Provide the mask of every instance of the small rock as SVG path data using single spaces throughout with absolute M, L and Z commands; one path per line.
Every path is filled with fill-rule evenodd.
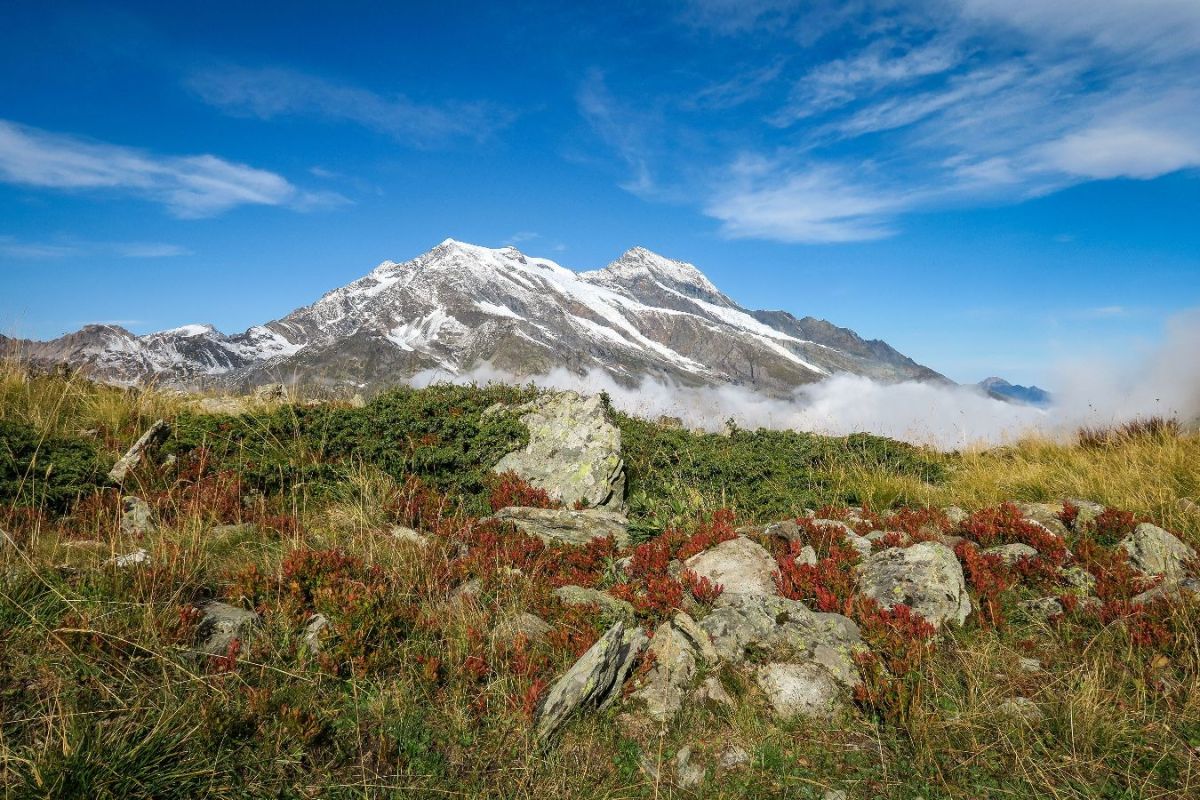
M 963 625 L 971 610 L 971 602 L 967 592 L 961 567 L 953 551 L 938 542 L 922 542 L 907 548 L 891 548 L 872 555 L 863 562 L 858 583 L 861 592 L 889 609 L 898 604 L 905 604 L 936 627 L 947 622 Z
M 329 626 L 329 619 L 324 615 L 319 613 L 315 613 L 308 618 L 303 636 L 304 643 L 310 652 L 315 653 L 321 651 L 321 635 Z
M 760 545 L 744 537 L 739 537 L 721 543 L 686 560 L 686 566 L 696 574 L 724 587 L 724 595 L 742 594 L 757 595 L 777 595 L 774 577 L 779 565 L 767 550 Z
M 257 613 L 218 601 L 210 601 L 198 607 L 202 615 L 197 629 L 196 638 L 198 649 L 210 655 L 225 656 L 234 640 L 247 641 L 261 624 L 261 619 Z
M 867 538 L 851 533 L 845 537 L 847 543 L 859 553 L 860 558 L 865 559 L 872 555 L 873 549 L 872 542 Z
M 1059 569 L 1059 574 L 1065 583 L 1073 589 L 1072 594 L 1085 595 L 1090 594 L 1094 589 L 1097 583 L 1097 578 L 1081 566 L 1072 566 Z
M 998 556 L 1005 565 L 1014 566 L 1023 559 L 1038 557 L 1038 551 L 1033 547 L 1023 543 L 1011 543 L 988 548 L 982 551 L 986 555 Z
M 823 793 L 822 800 L 848 800 L 848 795 L 846 791 L 842 790 L 834 790 L 830 789 Z
M 521 635 L 529 642 L 543 639 L 554 630 L 553 626 L 534 614 L 525 611 L 514 616 L 501 620 L 493 630 L 492 638 L 493 642 L 512 641 Z
M 107 562 L 121 568 L 126 568 L 150 563 L 150 558 L 149 553 L 144 549 L 140 548 L 130 553 L 115 556 Z
M 697 703 L 703 705 L 708 703 L 727 708 L 734 708 L 736 704 L 733 698 L 724 687 L 717 677 L 710 674 L 693 693 L 692 700 Z
M 1064 614 L 1065 610 L 1061 602 L 1056 597 L 1044 597 L 1037 599 L 1022 601 L 1019 605 L 1030 617 L 1045 621 Z
M 674 759 L 676 783 L 680 788 L 688 789 L 697 786 L 703 782 L 706 770 L 691 762 L 691 746 L 685 746 L 678 751 Z
M 1066 501 L 1077 509 L 1077 513 L 1074 521 L 1071 527 L 1076 530 L 1080 530 L 1104 512 L 1105 508 L 1102 504 L 1086 500 L 1075 498 L 1070 498 Z
M 952 505 L 943 508 L 942 511 L 951 524 L 955 526 L 959 525 L 969 519 L 970 515 L 964 508 Z
M 1031 724 L 1040 720 L 1043 715 L 1037 704 L 1028 698 L 1022 697 L 1013 697 L 1005 700 L 998 707 L 999 711 L 1006 715 L 1019 718 Z
M 1038 659 L 1026 657 L 1018 657 L 1018 666 L 1023 672 L 1038 673 L 1043 671 L 1043 667 L 1041 663 Z
M 750 754 L 740 746 L 734 745 L 728 745 L 721 753 L 718 758 L 718 765 L 721 770 L 732 770 L 738 767 L 751 762 L 752 758 Z
M 135 496 L 125 496 L 122 501 L 122 509 L 120 521 L 121 533 L 130 536 L 142 536 L 155 530 L 151 509 L 145 501 Z
M 818 558 L 815 549 L 810 545 L 805 545 L 794 559 L 794 564 L 799 565 L 816 566 L 818 562 Z
M 697 669 L 698 655 L 688 638 L 670 622 L 664 622 L 659 626 L 651 640 L 648 652 L 653 656 L 653 665 L 647 674 L 644 683 L 632 696 L 643 703 L 647 714 L 653 719 L 660 722 L 672 719 L 681 708 L 685 690 L 694 677 Z
M 114 465 L 108 474 L 108 480 L 113 483 L 119 485 L 123 483 L 129 471 L 140 462 L 144 455 L 163 441 L 169 435 L 170 427 L 165 420 L 160 419 L 156 421 Z
M 1197 557 L 1196 551 L 1165 530 L 1149 523 L 1142 523 L 1118 544 L 1128 553 L 1130 563 L 1137 569 L 1146 574 L 1153 575 L 1162 575 L 1167 583 L 1177 583 L 1187 576 L 1188 563 Z
M 1063 539 L 1068 535 L 1068 531 L 1060 516 L 1064 510 L 1063 503 L 1015 503 L 1017 507 L 1021 512 L 1025 519 L 1034 522 Z
M 524 532 L 548 542 L 561 542 L 578 545 L 586 544 L 596 538 L 613 537 L 620 548 L 628 544 L 628 522 L 624 513 L 596 508 L 582 510 L 548 509 L 525 507 L 505 507 L 495 513 L 494 519 L 512 523 Z
M 572 715 L 583 709 L 604 707 L 620 694 L 620 690 L 636 658 L 646 646 L 648 640 L 641 628 L 626 628 L 624 622 L 618 621 L 563 675 L 550 688 L 535 714 L 535 733 L 537 740 L 544 743 L 550 739 Z
M 1182 512 L 1189 515 L 1195 515 L 1200 516 L 1200 504 L 1193 500 L 1188 498 L 1180 498 L 1177 503 L 1177 507 Z
M 470 579 L 457 586 L 449 595 L 449 601 L 453 604 L 459 603 L 469 600 L 474 600 L 482 591 L 482 582 L 478 579 Z
M 429 539 L 412 528 L 399 525 L 392 525 L 389 531 L 390 535 L 398 541 L 424 548 L 428 545 Z
M 253 393 L 253 397 L 256 401 L 265 402 L 286 402 L 289 397 L 288 388 L 282 383 L 263 384 L 256 388 Z
M 1176 598 L 1186 594 L 1200 596 L 1200 580 L 1192 578 L 1185 578 L 1177 583 L 1164 583 L 1135 596 L 1129 601 L 1134 605 L 1143 605 L 1164 598 Z
M 818 719 L 830 717 L 839 702 L 840 690 L 838 684 L 826 669 L 814 664 L 771 663 L 757 668 L 755 675 L 756 681 L 764 693 L 773 712 L 780 718 L 787 719 L 799 716 Z
M 600 606 L 603 612 L 614 614 L 631 620 L 636 614 L 633 605 L 626 601 L 613 597 L 605 592 L 596 589 L 571 585 L 566 585 L 555 590 L 555 594 L 561 603 L 569 606 L 594 604 Z

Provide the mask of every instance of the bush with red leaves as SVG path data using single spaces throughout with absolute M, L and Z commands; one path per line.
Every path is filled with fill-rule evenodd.
M 1109 547 L 1115 546 L 1121 539 L 1133 532 L 1137 524 L 1136 518 L 1132 513 L 1111 508 L 1107 508 L 1087 525 L 1087 532 L 1097 543 Z
M 998 628 L 1003 626 L 1005 621 L 1001 600 L 1001 595 L 1016 584 L 1017 580 L 1013 570 L 1006 565 L 1001 557 L 982 553 L 974 543 L 964 541 L 956 544 L 955 553 L 963 567 L 968 585 L 976 594 L 974 607 L 980 626 L 986 628 Z
M 856 599 L 851 610 L 869 650 L 855 656 L 863 682 L 854 688 L 856 702 L 888 721 L 901 722 L 908 718 L 920 701 L 922 683 L 921 668 L 933 648 L 934 626 L 903 604 L 885 610 L 872 600 L 860 597 Z
M 490 494 L 489 501 L 493 511 L 512 506 L 539 508 L 543 509 L 560 508 L 562 504 L 553 500 L 545 490 L 531 485 L 513 471 L 507 471 L 490 478 Z

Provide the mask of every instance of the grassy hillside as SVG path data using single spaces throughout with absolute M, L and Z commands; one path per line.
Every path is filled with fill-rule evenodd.
M 594 608 L 563 606 L 552 591 L 567 582 L 619 591 L 616 545 L 550 546 L 480 520 L 511 491 L 488 468 L 528 435 L 513 414 L 493 408 L 532 397 L 533 389 L 448 387 L 392 391 L 361 407 L 250 402 L 241 415 L 205 414 L 195 399 L 160 392 L 115 390 L 70 377 L 32 377 L 9 365 L 0 372 L 0 527 L 12 541 L 0 547 L 0 782 L 7 797 L 429 798 L 460 797 L 821 797 L 831 789 L 855 798 L 1200 797 L 1200 605 L 1186 597 L 1137 611 L 1126 602 L 1137 587 L 1110 548 L 1112 533 L 1134 519 L 1151 521 L 1200 546 L 1200 515 L 1184 501 L 1200 499 L 1200 436 L 1170 428 L 1134 429 L 1069 445 L 1033 440 L 990 451 L 942 454 L 863 434 L 839 439 L 767 430 L 698 435 L 613 413 L 622 432 L 634 540 L 670 552 L 723 535 L 733 525 L 793 518 L 814 507 L 835 518 L 851 505 L 875 511 L 910 508 L 892 522 L 913 536 L 963 531 L 928 507 L 963 506 L 978 537 L 1006 535 L 1000 503 L 1084 498 L 1129 513 L 1072 534 L 1069 547 L 1104 576 L 1104 610 L 1039 620 L 1018 605 L 1044 588 L 1045 576 L 969 569 L 977 614 L 932 640 L 887 627 L 870 634 L 892 655 L 863 667 L 867 690 L 832 722 L 774 722 L 754 687 L 729 668 L 716 674 L 737 701 L 733 709 L 692 702 L 669 726 L 631 725 L 624 705 L 576 719 L 551 748 L 532 742 L 530 717 L 547 685 L 595 641 L 610 619 Z M 140 534 L 121 531 L 121 493 L 103 478 L 116 458 L 158 417 L 172 422 L 172 434 L 154 456 L 131 472 L 124 492 L 145 499 L 158 525 Z M 264 626 L 249 646 L 211 658 L 194 654 L 198 603 L 213 598 L 260 612 Z M 543 640 L 495 636 L 496 627 L 527 610 L 554 627 Z M 709 776 L 691 789 L 674 785 L 670 760 L 686 744 Z M 636 587 L 639 620 L 650 626 L 670 610 L 649 584 Z M 319 654 L 304 647 L 305 626 L 315 612 L 330 620 Z M 717 755 L 733 742 L 750 754 L 749 764 L 718 774 Z M 849 602 L 833 573 L 814 602 Z M 392 525 L 411 526 L 429 537 L 424 547 L 392 537 Z M 132 569 L 111 561 L 140 547 L 150 562 Z M 825 543 L 819 553 L 836 573 L 838 550 Z M 480 582 L 474 597 L 454 591 L 471 579 Z

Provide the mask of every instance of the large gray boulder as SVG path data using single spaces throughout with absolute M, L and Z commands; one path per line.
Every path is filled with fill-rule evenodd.
M 573 392 L 559 392 L 544 395 L 515 409 L 529 430 L 529 442 L 523 449 L 506 455 L 492 469 L 498 473 L 513 471 L 532 485 L 546 491 L 552 499 L 571 507 L 580 500 L 588 506 L 623 511 L 625 479 L 620 430 L 608 421 L 599 396 L 585 398 Z
M 628 544 L 627 519 L 624 514 L 615 511 L 593 508 L 578 511 L 563 509 L 544 509 L 528 507 L 505 507 L 496 512 L 493 518 L 506 522 L 511 522 L 524 532 L 548 542 L 560 542 L 577 545 L 585 544 L 595 538 L 613 537 L 619 546 L 623 547 Z
M 618 621 L 561 677 L 552 685 L 535 714 L 535 735 L 538 741 L 545 743 L 559 731 L 564 723 L 578 711 L 593 708 L 604 708 L 616 698 L 637 657 L 646 646 L 648 639 L 640 627 L 627 628 L 623 621 Z
M 1120 546 L 1126 551 L 1133 566 L 1144 573 L 1151 575 L 1162 575 L 1167 583 L 1178 583 L 1188 576 L 1188 563 L 1197 557 L 1196 551 L 1162 528 L 1149 523 L 1140 523 L 1135 530 L 1120 542 Z
M 948 621 L 961 625 L 970 614 L 971 604 L 961 567 L 953 551 L 945 545 L 937 542 L 922 542 L 906 548 L 890 548 L 874 554 L 862 562 L 858 585 L 862 594 L 875 600 L 882 606 L 889 609 L 898 604 L 905 604 L 936 627 Z
M 771 595 L 777 594 L 774 576 L 778 568 L 776 561 L 764 547 L 744 537 L 736 537 L 686 559 L 685 566 L 696 574 L 724 587 L 724 594 Z
M 1067 529 L 1060 517 L 1064 509 L 1064 503 L 1046 503 L 1020 502 L 1015 504 L 1026 520 L 1036 523 L 1059 537 L 1066 537 L 1068 533 Z
M 243 642 L 247 641 L 261 624 L 261 619 L 257 613 L 218 601 L 210 601 L 198 607 L 202 615 L 196 633 L 197 647 L 201 652 L 216 656 L 224 656 L 235 639 Z
M 855 685 L 859 680 L 853 655 L 864 646 L 859 631 L 853 620 L 839 614 L 814 612 L 801 602 L 770 595 L 723 594 L 716 601 L 711 612 L 699 623 L 699 627 L 708 634 L 718 658 L 730 662 L 740 662 L 750 653 L 769 656 L 773 661 L 820 664 L 842 684 Z
M 829 718 L 838 705 L 841 694 L 841 687 L 831 674 L 818 664 L 770 663 L 757 668 L 755 678 L 775 715 L 786 720 L 795 717 L 818 718 Z

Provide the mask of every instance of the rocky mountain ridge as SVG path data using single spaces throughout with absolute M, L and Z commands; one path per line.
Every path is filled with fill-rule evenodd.
M 917 380 L 946 382 L 942 375 L 913 361 L 880 340 L 866 341 L 851 331 L 811 317 L 797 318 L 785 311 L 748 311 L 724 294 L 696 266 L 662 257 L 643 248 L 633 248 L 603 269 L 580 273 L 509 247 L 492 249 L 450 240 L 407 262 L 384 261 L 370 273 L 281 318 L 229 336 L 208 325 L 188 325 L 139 337 L 115 325 L 91 325 L 52 341 L 0 341 L 32 361 L 70 364 L 101 380 L 129 385 L 150 382 L 188 387 L 243 389 L 270 382 L 372 388 L 397 383 L 423 372 L 452 377 L 485 365 L 520 379 L 563 367 L 578 374 L 596 368 L 631 386 L 647 376 L 693 386 L 736 384 L 779 395 L 837 373 L 852 373 L 886 381 Z

